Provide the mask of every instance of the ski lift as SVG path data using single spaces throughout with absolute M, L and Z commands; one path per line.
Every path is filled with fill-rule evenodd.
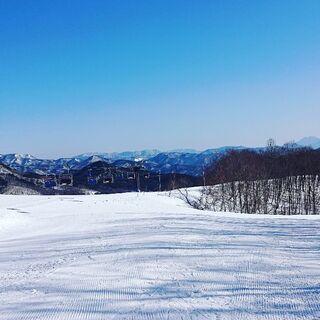
M 87 184 L 92 187 L 96 185 L 97 185 L 98 181 L 99 181 L 99 177 L 96 177 L 92 175 L 92 170 L 90 169 L 89 168 L 87 180 Z
M 97 177 L 89 176 L 88 176 L 87 180 L 87 184 L 92 187 L 96 185 L 97 185 L 98 181 L 98 178 Z
M 47 175 L 44 179 L 44 187 L 47 188 L 53 188 L 57 186 L 57 180 L 55 175 Z
M 123 172 L 117 170 L 115 174 L 115 179 L 119 181 L 125 180 L 124 179 L 124 177 Z
M 114 176 L 110 173 L 108 173 L 104 175 L 103 178 L 103 183 L 105 184 L 109 184 L 114 183 Z
M 149 179 L 150 177 L 150 173 L 147 172 L 143 174 L 144 179 Z
M 130 180 L 134 180 L 136 176 L 134 172 L 128 172 L 127 175 L 127 179 Z
M 73 175 L 69 173 L 62 173 L 64 174 L 60 174 L 59 179 L 59 184 L 62 186 L 72 186 L 73 184 Z

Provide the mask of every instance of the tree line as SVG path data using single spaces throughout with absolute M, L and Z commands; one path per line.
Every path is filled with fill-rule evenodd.
M 197 208 L 218 211 L 225 211 L 268 214 L 281 214 L 285 215 L 300 214 L 320 214 L 320 150 L 315 150 L 308 148 L 300 148 L 290 145 L 279 147 L 270 144 L 267 148 L 256 150 L 234 150 L 227 153 L 205 171 L 205 178 L 209 186 L 202 189 L 200 198 L 189 200 L 190 204 Z

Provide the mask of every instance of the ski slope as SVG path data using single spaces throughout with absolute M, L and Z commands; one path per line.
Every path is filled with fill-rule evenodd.
M 320 216 L 281 217 L 217 213 L 197 211 L 186 206 L 181 200 L 162 194 L 151 193 L 145 194 L 124 194 L 85 196 L 0 196 L 0 320 L 35 319 L 75 320 L 88 319 L 234 319 L 320 319 Z

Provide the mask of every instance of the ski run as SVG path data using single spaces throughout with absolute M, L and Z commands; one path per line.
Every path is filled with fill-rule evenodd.
M 125 194 L 74 196 L 0 196 L 0 320 L 53 319 L 57 320 L 114 319 L 222 319 L 244 320 L 257 319 L 320 319 L 320 216 L 270 216 L 200 211 L 189 208 L 182 200 L 164 193 L 129 193 Z

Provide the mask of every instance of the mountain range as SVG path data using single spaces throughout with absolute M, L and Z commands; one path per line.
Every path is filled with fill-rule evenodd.
M 40 175 L 47 174 L 56 174 L 70 170 L 74 171 L 79 170 L 89 165 L 100 161 L 118 167 L 130 167 L 136 162 L 142 163 L 146 169 L 153 172 L 186 174 L 196 176 L 201 175 L 204 167 L 212 163 L 229 150 L 234 149 L 240 149 L 245 147 L 221 147 L 223 148 L 211 149 L 201 152 L 191 150 L 185 151 L 181 150 L 177 151 L 163 152 L 156 150 L 147 150 L 130 152 L 114 153 L 89 153 L 83 154 L 70 158 L 62 158 L 53 160 L 49 159 L 39 159 L 27 154 L 8 154 L 0 155 L 0 163 L 4 164 L 13 169 L 21 173 L 35 173 Z
M 1 163 L 21 173 L 33 173 L 42 175 L 47 174 L 58 174 L 70 170 L 74 171 L 79 170 L 89 165 L 100 161 L 116 167 L 131 167 L 134 162 L 142 163 L 145 168 L 152 172 L 170 173 L 174 172 L 176 173 L 197 176 L 201 175 L 204 168 L 218 160 L 223 155 L 230 150 L 238 149 L 246 149 L 242 146 L 226 146 L 220 148 L 210 149 L 203 151 L 198 151 L 191 149 L 183 149 L 166 152 L 162 152 L 158 150 L 127 151 L 118 153 L 85 153 L 70 158 L 48 159 L 39 159 L 29 154 L 0 154 L 0 163 Z M 320 139 L 316 137 L 304 137 L 296 143 L 296 146 L 310 147 L 316 149 L 320 148 Z M 257 150 L 263 148 L 252 148 Z

